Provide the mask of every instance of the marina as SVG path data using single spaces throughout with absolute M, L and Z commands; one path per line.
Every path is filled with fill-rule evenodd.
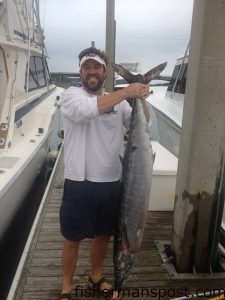
M 206 299 L 219 295 L 224 295 L 225 283 L 225 215 L 224 200 L 225 196 L 224 151 L 224 78 L 224 40 L 214 38 L 213 32 L 217 31 L 220 37 L 224 36 L 224 6 L 222 0 L 213 6 L 209 0 L 202 2 L 196 0 L 194 8 L 193 27 L 189 51 L 177 61 L 171 78 L 163 75 L 159 80 L 170 80 L 165 96 L 160 99 L 156 89 L 152 87 L 153 92 L 147 100 L 152 119 L 150 138 L 155 158 L 151 180 L 152 185 L 143 240 L 132 270 L 121 293 L 123 300 L 136 299 L 177 299 L 201 298 Z M 55 164 L 51 159 L 52 150 L 59 150 L 59 154 L 39 207 L 6 300 L 57 299 L 61 290 L 63 237 L 60 232 L 59 219 L 59 210 L 63 193 L 63 160 L 64 150 L 60 139 L 56 141 L 57 132 L 62 130 L 59 101 L 65 86 L 80 86 L 79 72 L 52 72 L 50 77 L 46 61 L 47 54 L 45 49 L 43 32 L 41 28 L 38 7 L 39 1 L 33 0 L 30 7 L 27 0 L 1 0 L 0 5 L 0 181 L 0 239 L 4 237 L 14 217 L 22 207 L 24 199 L 45 162 L 50 158 L 50 165 Z M 91 240 L 87 239 L 81 242 L 78 264 L 73 278 L 74 288 L 72 299 L 103 299 L 102 295 L 94 294 L 87 285 L 90 269 L 89 252 Z M 113 240 L 111 240 L 104 266 L 104 274 L 109 282 L 114 283 Z M 107 49 L 111 62 L 115 61 L 114 45 L 116 32 L 110 31 L 114 26 L 114 19 L 108 15 L 107 20 L 113 23 L 107 23 Z M 116 80 L 112 80 L 113 75 L 112 70 L 108 70 L 106 84 L 107 91 L 115 90 Z M 206 34 L 204 24 L 208 24 L 209 39 L 201 39 Z M 218 16 L 218 22 L 209 23 Z M 113 5 L 113 0 L 108 0 L 107 4 Z M 33 14 L 28 11 L 34 9 Z

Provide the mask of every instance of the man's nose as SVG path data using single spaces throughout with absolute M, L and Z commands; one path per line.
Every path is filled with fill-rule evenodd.
M 88 71 L 90 74 L 94 74 L 96 72 L 96 68 L 93 66 L 91 66 L 88 70 Z

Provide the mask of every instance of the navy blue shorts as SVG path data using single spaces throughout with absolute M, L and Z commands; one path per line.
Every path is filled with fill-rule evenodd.
M 93 238 L 99 235 L 104 235 L 111 236 L 114 230 L 117 212 L 120 189 L 120 181 L 112 182 L 93 182 L 85 180 L 86 181 L 73 181 L 66 178 L 64 185 L 64 192 L 60 212 L 60 220 L 61 232 L 64 237 L 69 240 L 78 241 L 87 238 Z

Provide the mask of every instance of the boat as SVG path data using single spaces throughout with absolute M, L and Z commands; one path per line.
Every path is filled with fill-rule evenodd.
M 160 143 L 161 147 L 162 146 L 178 158 L 179 152 L 180 139 L 182 123 L 184 100 L 186 84 L 187 73 L 188 67 L 188 47 L 185 54 L 185 55 L 177 59 L 172 75 L 170 82 L 164 96 L 160 98 L 158 93 L 154 93 L 147 99 L 151 113 L 153 127 L 153 138 Z M 225 248 L 225 206 L 224 207 L 223 214 L 220 233 L 220 242 L 223 248 Z M 165 204 L 162 203 L 161 210 Z M 169 164 L 168 163 L 165 159 L 165 164 Z M 171 208 L 173 205 L 171 203 Z
M 155 137 L 157 141 L 178 158 L 179 153 L 179 149 L 181 129 L 183 113 L 184 96 L 185 92 L 186 81 L 188 62 L 188 57 L 186 54 L 185 56 L 178 58 L 175 65 L 169 85 L 166 91 L 164 96 L 160 98 L 158 93 L 153 93 L 148 99 L 148 103 L 150 104 L 150 108 L 153 122 L 157 128 L 155 131 Z
M 47 55 L 45 50 L 43 30 L 41 28 L 39 14 L 39 1 L 35 0 L 1 0 L 0 3 L 0 239 L 2 239 L 20 206 L 31 187 L 43 164 L 47 154 L 53 147 L 50 143 L 59 128 L 55 124 L 59 124 L 59 112 L 58 103 L 63 89 L 52 85 L 46 60 Z

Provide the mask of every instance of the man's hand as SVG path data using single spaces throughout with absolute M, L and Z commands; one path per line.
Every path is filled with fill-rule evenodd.
M 133 84 L 130 84 L 125 88 L 124 89 L 126 92 L 128 100 L 130 98 L 139 98 L 144 99 L 148 97 L 149 93 L 149 86 L 148 84 L 136 83 L 131 83 Z
M 126 98 L 131 107 L 135 98 L 141 98 L 139 99 L 143 100 L 143 104 L 144 112 L 146 119 L 147 123 L 150 119 L 150 114 L 145 101 L 146 99 L 150 94 L 150 92 L 149 85 L 147 84 L 146 84 L 135 83 L 131 84 L 127 87 L 124 89 L 128 89 L 128 92 L 133 93 L 133 92 L 136 93 L 136 96 Z

